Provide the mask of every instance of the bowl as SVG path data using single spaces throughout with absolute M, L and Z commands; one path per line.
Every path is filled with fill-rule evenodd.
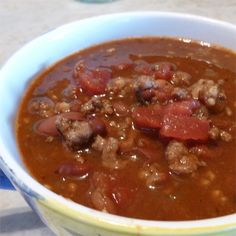
M 0 117 L 0 166 L 15 187 L 22 195 L 28 203 L 47 225 L 58 235 L 108 236 L 129 235 L 214 235 L 236 235 L 236 214 L 211 219 L 187 221 L 153 221 L 133 219 L 109 214 L 91 209 L 68 200 L 52 192 L 31 177 L 20 157 L 16 141 L 14 124 L 16 112 L 21 98 L 28 83 L 40 71 L 64 57 L 72 53 L 95 44 L 111 40 L 136 36 L 164 36 L 189 38 L 219 45 L 236 51 L 236 26 L 231 24 L 193 15 L 162 12 L 130 12 L 100 16 L 74 22 L 62 26 L 37 38 L 26 45 L 12 56 L 0 70 L 0 92 L 1 96 Z

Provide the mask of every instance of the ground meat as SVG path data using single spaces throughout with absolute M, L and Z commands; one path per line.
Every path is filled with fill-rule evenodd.
M 179 71 L 175 71 L 177 72 L 174 72 L 171 79 L 171 83 L 176 86 L 188 86 L 190 85 L 191 75 L 185 72 Z
M 217 140 L 219 138 L 220 132 L 219 128 L 218 128 L 215 126 L 213 126 L 209 131 L 209 137 L 213 140 Z
M 157 188 L 159 186 L 168 179 L 168 174 L 161 170 L 160 169 L 159 165 L 156 163 L 152 163 L 154 164 L 145 164 L 139 173 L 139 176 L 140 178 L 145 180 L 145 183 L 148 188 L 153 190 Z
M 209 136 L 212 140 L 216 140 L 221 139 L 222 141 L 229 142 L 232 140 L 232 135 L 229 133 L 216 127 L 217 126 L 213 126 L 209 131 Z
M 172 92 L 171 94 L 174 99 L 179 100 L 185 100 L 190 99 L 190 95 L 187 89 L 178 87 L 175 87 Z
M 194 116 L 201 120 L 207 120 L 209 116 L 209 113 L 207 108 L 205 107 L 207 106 L 201 105 L 200 106 L 198 109 L 196 109 L 193 115 Z
M 232 135 L 225 131 L 221 131 L 220 133 L 220 137 L 222 141 L 229 142 L 232 140 Z
M 178 174 L 188 174 L 192 173 L 197 170 L 199 166 L 204 165 L 204 163 L 199 161 L 197 157 L 193 154 L 189 152 L 188 148 L 182 143 L 177 141 L 171 141 L 168 145 L 165 152 L 165 156 L 168 162 L 170 170 L 175 173 Z
M 66 102 L 58 102 L 57 104 L 56 102 L 55 109 L 55 113 L 59 114 L 58 113 L 70 112 L 70 104 Z
M 102 152 L 102 153 L 101 157 L 103 166 L 104 166 L 110 169 L 118 169 L 123 168 L 126 164 L 127 162 L 123 160 L 120 159 L 118 152 L 120 147 L 119 148 L 120 145 L 118 140 L 112 137 L 105 139 L 100 136 L 95 137 L 95 141 L 92 145 L 93 148 L 98 151 Z
M 50 98 L 46 97 L 35 97 L 37 98 L 32 98 L 29 103 L 28 108 L 29 113 L 32 114 L 38 115 L 44 118 L 46 118 L 52 116 L 54 113 L 54 108 L 55 104 L 54 103 Z
M 109 115 L 112 115 L 114 111 L 112 105 L 110 101 L 106 99 L 102 99 L 101 97 L 97 96 L 93 96 L 88 102 L 84 103 L 81 107 L 81 112 L 85 114 L 88 114 L 101 111 L 101 113 Z
M 171 94 L 173 90 L 173 87 L 168 81 L 159 79 L 155 80 L 153 76 L 149 76 L 144 75 L 140 76 L 139 76 L 134 80 L 133 87 L 135 91 L 138 102 L 145 103 L 150 101 L 155 102 L 164 102 L 170 98 L 171 98 Z
M 81 112 L 85 114 L 90 114 L 92 113 L 101 111 L 101 113 L 109 115 L 112 115 L 114 111 L 112 105 L 110 101 L 106 99 L 102 99 L 101 97 L 97 96 L 93 96 L 88 102 L 84 103 L 81 107 Z
M 149 89 L 154 87 L 155 85 L 155 81 L 153 76 L 143 75 L 139 76 L 137 76 L 134 81 L 133 86 L 134 90 L 136 91 Z
M 97 135 L 93 144 L 92 143 L 92 148 L 96 150 L 97 151 L 98 151 L 102 152 L 106 143 L 106 140 L 99 135 Z
M 117 77 L 109 81 L 109 84 L 108 82 L 106 90 L 109 92 L 115 93 L 116 94 L 121 93 L 121 92 L 129 87 L 131 83 L 131 80 L 123 77 Z
M 98 110 L 98 111 L 102 108 L 102 104 L 101 97 L 97 96 L 93 96 L 92 98 L 81 106 L 81 112 L 85 114 L 93 113 L 94 112 Z
M 211 110 L 215 112 L 219 112 L 223 110 L 225 108 L 226 104 L 226 96 L 224 92 L 220 87 L 220 83 L 216 83 L 212 80 L 201 79 L 198 81 L 190 87 L 191 95 L 192 93 L 193 98 L 198 99 L 206 105 L 206 107 L 210 108 Z
M 102 108 L 101 112 L 108 115 L 112 115 L 114 111 L 113 108 L 113 107 L 110 101 L 106 99 L 105 98 L 102 102 Z
M 65 141 L 66 145 L 71 149 L 75 151 L 80 149 L 81 147 L 82 146 L 88 143 L 93 135 L 93 131 L 87 120 L 85 121 L 73 120 L 60 116 L 56 119 L 56 127 L 59 132 L 62 136 Z

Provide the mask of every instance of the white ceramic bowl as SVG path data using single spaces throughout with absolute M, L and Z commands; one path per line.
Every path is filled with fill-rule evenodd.
M 41 70 L 60 59 L 83 48 L 105 41 L 133 36 L 169 36 L 190 38 L 220 45 L 236 51 L 236 26 L 231 24 L 196 16 L 161 12 L 136 12 L 107 15 L 91 18 L 67 24 L 39 37 L 26 45 L 11 57 L 0 71 L 0 93 L 1 99 L 0 114 L 0 122 L 1 126 L 0 133 L 0 166 L 17 189 L 24 197 L 30 205 L 50 228 L 59 235 L 107 236 L 130 235 L 226 235 L 236 235 L 236 214 L 212 219 L 180 222 L 145 221 L 116 216 L 96 211 L 70 201 L 48 190 L 31 177 L 24 166 L 18 152 L 14 130 L 14 118 L 20 100 L 29 81 Z

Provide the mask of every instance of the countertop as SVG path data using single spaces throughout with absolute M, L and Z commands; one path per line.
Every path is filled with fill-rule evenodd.
M 236 25 L 236 0 L 200 0 L 198 1 L 184 0 L 117 0 L 109 3 L 97 4 L 90 4 L 82 3 L 77 0 L 0 0 L 0 68 L 8 58 L 18 49 L 27 42 L 36 37 L 60 25 L 76 20 L 100 14 L 117 12 L 146 10 L 169 11 L 190 13 L 209 17 L 230 22 Z M 22 198 L 17 192 L 4 190 L 0 190 L 0 235 L 4 236 L 8 235 L 13 236 L 52 236 L 54 235 L 40 220 L 37 216 L 28 206 Z

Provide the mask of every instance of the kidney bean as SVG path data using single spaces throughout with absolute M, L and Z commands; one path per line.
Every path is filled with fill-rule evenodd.
M 56 170 L 55 173 L 63 176 L 80 177 L 85 175 L 89 173 L 90 169 L 90 167 L 89 165 L 85 163 L 81 164 L 81 163 L 76 162 L 74 163 L 64 163 L 59 166 Z
M 101 118 L 95 117 L 93 117 L 89 119 L 89 124 L 91 127 L 93 131 L 94 135 L 100 134 L 101 135 L 105 134 L 106 132 L 106 126 L 104 122 Z
M 62 116 L 69 119 L 76 120 L 82 120 L 84 119 L 80 112 L 69 112 L 67 113 L 61 113 L 60 115 L 56 115 L 45 119 L 43 119 L 39 121 L 35 124 L 35 132 L 41 135 L 50 136 L 55 136 L 59 135 L 59 132 L 57 131 L 55 123 L 58 116 Z

